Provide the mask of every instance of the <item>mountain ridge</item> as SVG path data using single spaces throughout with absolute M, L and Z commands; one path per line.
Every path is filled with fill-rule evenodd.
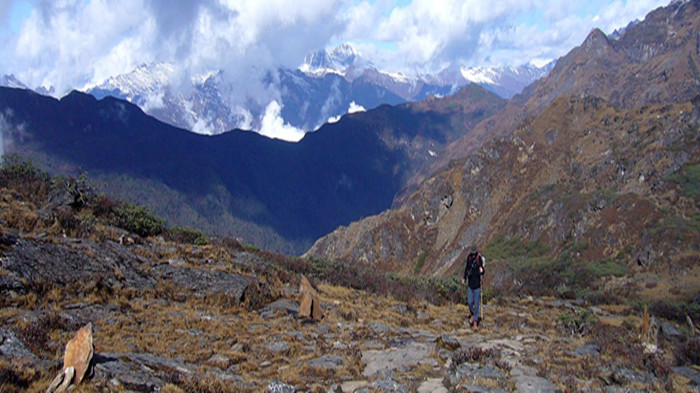
M 59 101 L 24 90 L 0 88 L 0 104 L 7 122 L 18 126 L 15 132 L 3 132 L 6 153 L 20 152 L 36 158 L 53 171 L 69 168 L 86 171 L 116 196 L 146 205 L 175 224 L 194 226 L 212 233 L 240 237 L 261 247 L 297 254 L 309 247 L 315 239 L 344 223 L 376 213 L 391 205 L 396 193 L 413 173 L 436 158 L 447 144 L 460 136 L 481 119 L 497 111 L 504 101 L 480 88 L 471 88 L 457 99 L 448 98 L 418 105 L 381 106 L 371 111 L 347 115 L 317 132 L 308 134 L 298 143 L 270 139 L 252 132 L 235 131 L 213 136 L 204 136 L 170 126 L 146 115 L 140 108 L 111 96 L 100 100 L 75 91 Z

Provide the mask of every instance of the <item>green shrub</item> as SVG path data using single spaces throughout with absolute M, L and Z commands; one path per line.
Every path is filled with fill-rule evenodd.
M 435 304 L 443 304 L 447 302 L 466 302 L 466 292 L 461 284 L 461 280 L 456 276 L 435 278 L 431 277 L 412 277 L 391 273 L 378 273 L 377 270 L 364 265 L 356 264 L 346 264 L 341 262 L 315 258 L 309 258 L 304 260 L 290 258 L 285 261 L 279 261 L 284 264 L 283 268 L 340 286 L 363 290 L 380 295 L 391 296 L 399 301 L 414 302 L 426 301 Z
M 690 317 L 694 321 L 700 320 L 700 304 L 689 301 L 687 302 L 677 302 L 671 303 L 664 301 L 658 301 L 649 305 L 649 312 L 652 314 L 665 319 L 675 321 L 683 325 L 687 324 L 687 317 Z M 640 312 L 643 306 L 642 306 L 638 305 Z
M 8 154 L 10 155 L 3 155 L 0 165 L 0 187 L 12 188 L 24 198 L 37 204 L 43 204 L 46 197 L 51 187 L 51 179 L 49 174 L 36 167 L 31 161 L 23 159 L 20 155 Z
M 103 194 L 99 194 L 94 196 L 90 202 L 93 212 L 96 217 L 103 217 L 109 219 L 114 215 L 116 210 L 120 207 L 120 202 L 108 197 Z
M 39 179 L 48 179 L 49 175 L 45 172 L 35 166 L 30 160 L 26 160 L 20 156 L 15 154 L 2 155 L 2 163 L 0 163 L 0 173 L 2 176 L 3 180 L 16 180 L 25 181 Z
M 482 291 L 482 299 L 484 304 L 489 304 L 492 299 L 496 299 L 501 297 L 502 296 L 502 292 L 499 288 L 495 288 L 489 287 L 487 288 L 483 288 Z
M 191 228 L 180 226 L 173 226 L 167 230 L 167 234 L 169 239 L 179 243 L 187 243 L 196 245 L 201 246 L 207 244 L 207 239 L 203 232 L 199 230 Z
M 518 271 L 523 269 L 527 269 L 551 263 L 552 259 L 546 255 L 550 249 L 544 244 L 538 241 L 526 242 L 519 238 L 515 238 L 507 240 L 502 236 L 498 236 L 494 241 L 486 245 L 483 250 L 484 255 L 488 255 L 489 259 L 505 261 L 511 269 Z
M 127 204 L 127 205 L 116 208 L 115 213 L 118 226 L 129 231 L 137 234 L 142 237 L 153 236 L 160 234 L 164 231 L 164 220 L 161 218 L 156 216 L 149 210 L 142 206 Z
M 697 164 L 685 165 L 678 171 L 672 175 L 666 177 L 667 179 L 681 186 L 681 194 L 688 197 L 696 199 L 700 198 L 700 164 L 696 163 Z
M 596 277 L 612 276 L 619 277 L 623 276 L 629 273 L 629 270 L 626 263 L 624 261 L 617 259 L 608 259 L 601 261 L 595 261 L 588 264 L 587 268 L 592 275 Z
M 414 272 L 416 275 L 420 273 L 421 269 L 423 268 L 424 262 L 427 256 L 427 251 L 423 251 L 419 256 L 417 260 L 416 265 L 414 269 Z
M 676 361 L 679 366 L 686 366 L 691 365 L 700 366 L 700 337 L 693 337 L 684 342 L 680 343 L 675 353 L 676 357 Z
M 557 319 L 557 324 L 559 327 L 573 335 L 583 336 L 589 333 L 597 322 L 597 318 L 590 310 L 576 307 L 571 311 L 567 311 L 560 314 Z

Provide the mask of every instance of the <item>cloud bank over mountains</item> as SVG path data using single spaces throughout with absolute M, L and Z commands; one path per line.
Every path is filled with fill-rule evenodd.
M 284 104 L 278 86 L 280 68 L 294 69 L 302 64 L 307 54 L 345 42 L 350 43 L 381 69 L 411 75 L 440 71 L 451 66 L 500 65 L 518 65 L 529 61 L 557 58 L 582 41 L 592 28 L 598 27 L 609 33 L 668 1 L 654 0 L 591 0 L 584 3 L 565 0 L 505 0 L 496 2 L 483 0 L 343 1 L 339 0 L 259 1 L 227 0 L 177 1 L 163 0 L 12 0 L 0 6 L 0 74 L 13 74 L 31 88 L 46 87 L 59 97 L 74 88 L 85 89 L 97 85 L 114 76 L 127 73 L 145 63 L 168 63 L 174 66 L 168 82 L 176 90 L 192 90 L 192 78 L 221 70 L 223 80 L 231 94 L 227 103 L 232 107 L 256 106 L 264 109 L 267 125 L 294 134 L 276 114 Z M 32 9 L 25 18 L 13 11 L 20 7 Z M 154 97 L 152 105 L 158 105 L 158 97 Z

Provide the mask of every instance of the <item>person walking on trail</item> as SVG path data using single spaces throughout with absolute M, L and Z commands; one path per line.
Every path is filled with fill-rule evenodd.
M 470 320 L 470 324 L 474 330 L 478 330 L 478 324 L 480 320 L 479 308 L 480 304 L 481 288 L 481 280 L 484 273 L 484 258 L 481 254 L 476 245 L 473 245 L 468 255 L 462 283 L 468 282 L 468 305 L 471 313 Z

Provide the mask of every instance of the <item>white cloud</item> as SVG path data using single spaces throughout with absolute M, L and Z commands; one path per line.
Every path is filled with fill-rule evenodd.
M 237 121 L 239 128 L 243 130 L 248 130 L 252 129 L 253 117 L 251 113 L 247 109 L 237 106 L 232 109 L 232 114 Z
M 261 121 L 261 127 L 259 133 L 268 137 L 288 141 L 296 142 L 302 139 L 304 135 L 304 131 L 294 127 L 285 122 L 280 115 L 282 109 L 277 101 L 271 101 L 266 108 L 265 113 Z
M 646 14 L 659 7 L 667 5 L 670 0 L 647 0 L 627 1 L 615 0 L 605 7 L 596 15 L 598 19 L 597 25 L 606 33 L 612 33 L 616 28 L 624 27 L 630 22 L 637 19 L 643 20 Z
M 356 41 L 361 51 L 375 58 L 375 63 L 390 70 L 402 71 L 410 75 L 422 72 L 433 72 L 455 64 L 470 66 L 483 65 L 519 65 L 534 59 L 556 59 L 581 43 L 592 28 L 599 27 L 608 34 L 635 19 L 640 19 L 651 10 L 668 2 L 668 0 L 643 0 L 633 1 L 611 0 L 591 0 L 584 2 L 572 2 L 568 0 L 505 0 L 501 1 L 471 0 L 414 0 L 406 6 L 394 8 L 389 14 L 378 16 L 367 10 L 367 4 L 362 2 L 349 12 L 347 40 Z
M 147 95 L 144 99 L 144 103 L 141 105 L 144 112 L 148 112 L 155 109 L 159 109 L 164 107 L 164 101 L 163 103 L 164 95 L 164 91 L 160 91 L 152 94 Z
M 215 130 L 207 119 L 200 117 L 199 118 L 193 119 L 193 121 L 190 125 L 192 131 L 198 134 L 207 135 L 215 135 Z
M 349 114 L 360 112 L 364 112 L 367 110 L 362 106 L 357 104 L 353 101 L 352 101 L 349 106 L 348 111 Z
M 349 114 L 361 112 L 365 112 L 366 110 L 363 106 L 356 104 L 353 100 L 349 105 L 347 112 Z M 332 124 L 332 123 L 336 123 L 341 119 L 342 115 L 336 115 L 338 116 L 333 116 L 328 118 L 327 123 Z M 316 128 L 320 128 L 320 125 L 319 127 Z
M 327 118 L 331 118 L 333 113 L 334 109 L 340 106 L 343 99 L 342 94 L 339 87 L 340 83 L 340 79 L 336 79 L 327 90 L 327 96 L 321 108 L 320 113 L 320 119 Z M 317 124 L 315 128 L 319 128 L 323 124 Z
M 280 94 L 269 85 L 278 66 L 294 68 L 300 64 L 306 54 L 335 42 L 352 41 L 381 67 L 409 74 L 439 70 L 455 62 L 465 65 L 518 65 L 535 58 L 557 58 L 579 43 L 594 26 L 609 33 L 668 1 L 664 0 L 592 0 L 585 2 L 572 2 L 568 0 L 414 0 L 407 4 L 396 0 L 303 0 L 292 2 L 281 0 L 258 1 L 242 0 L 89 0 L 36 1 L 36 7 L 24 22 L 19 35 L 0 43 L 0 68 L 15 74 L 31 87 L 54 85 L 57 95 L 65 94 L 70 89 L 98 83 L 115 74 L 129 72 L 142 63 L 167 62 L 178 65 L 173 79 L 182 88 L 189 88 L 189 76 L 225 68 L 229 86 L 238 92 L 237 105 L 252 100 L 262 109 L 272 100 L 280 101 Z M 0 7 L 0 19 L 7 18 L 12 2 L 5 0 Z
M 279 99 L 279 93 L 268 89 L 269 83 L 260 82 L 280 66 L 294 68 L 302 61 L 306 53 L 324 46 L 339 31 L 343 30 L 345 22 L 334 14 L 338 0 L 304 0 L 291 3 L 280 0 L 262 2 L 233 0 L 176 1 L 162 0 L 65 0 L 41 2 L 24 22 L 18 37 L 2 45 L 2 51 L 8 54 L 0 63 L 0 69 L 9 70 L 30 86 L 53 85 L 60 96 L 73 88 L 96 84 L 114 74 L 130 72 L 140 64 L 154 62 L 167 62 L 177 65 L 174 82 L 184 82 L 192 75 L 205 73 L 214 69 L 224 69 L 232 87 L 243 87 L 250 97 L 241 96 L 241 101 L 251 98 L 263 106 L 272 98 Z M 188 84 L 180 83 L 180 87 L 186 88 Z

